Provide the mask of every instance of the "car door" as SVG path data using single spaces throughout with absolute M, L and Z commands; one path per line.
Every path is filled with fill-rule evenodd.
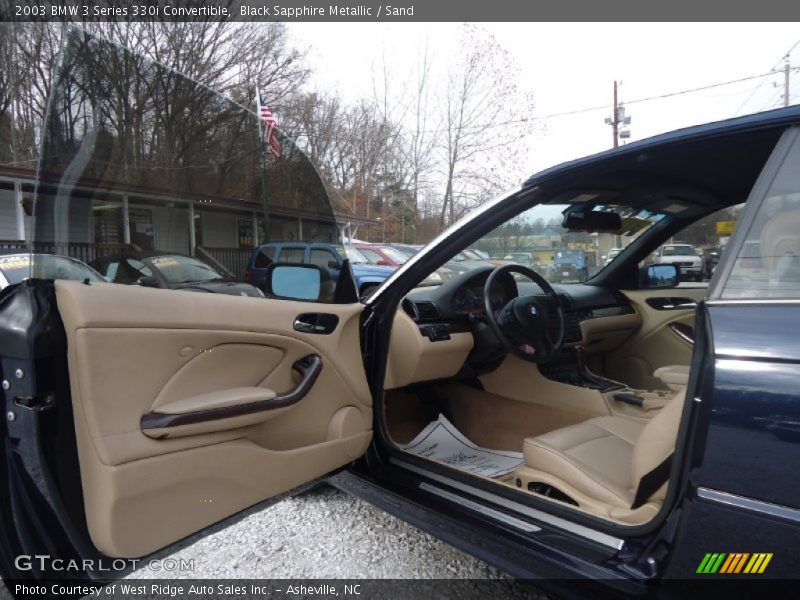
M 800 460 L 800 406 L 797 383 L 800 378 L 800 309 L 800 129 L 792 127 L 783 134 L 753 190 L 712 281 L 707 303 L 701 306 L 705 352 L 704 385 L 696 399 L 701 415 L 691 457 L 691 488 L 674 544 L 675 556 L 669 567 L 671 576 L 716 579 L 735 576 L 777 580 L 796 578 L 799 555 L 797 540 L 800 533 L 800 479 L 796 476 Z M 752 264 L 756 259 L 763 264 L 764 275 L 753 277 Z M 715 554 L 715 560 L 702 562 L 709 552 Z
M 341 304 L 294 300 L 288 292 L 271 299 L 113 284 L 55 280 L 31 282 L 5 290 L 0 298 L 0 349 L 6 421 L 0 476 L 3 480 L 0 566 L 8 578 L 13 555 L 43 553 L 64 558 L 95 556 L 139 558 L 248 507 L 337 469 L 362 455 L 371 440 L 372 402 L 364 371 L 359 336 L 362 307 L 355 296 Z M 86 223 L 103 200 L 147 202 L 152 208 L 159 250 L 193 252 L 195 214 L 211 205 L 203 221 L 266 210 L 313 215 L 316 224 L 337 228 L 326 192 L 313 166 L 288 138 L 280 136 L 281 156 L 266 153 L 256 114 L 185 77 L 75 28 L 65 35 L 59 71 L 55 74 L 44 138 L 31 244 L 70 252 L 92 241 Z M 284 269 L 315 269 L 307 266 L 275 265 Z

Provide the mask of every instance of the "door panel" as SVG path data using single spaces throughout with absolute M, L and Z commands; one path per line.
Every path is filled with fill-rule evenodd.
M 642 319 L 641 326 L 624 345 L 607 354 L 604 365 L 606 376 L 636 388 L 651 389 L 664 387 L 661 381 L 651 375 L 658 367 L 675 364 L 690 365 L 693 345 L 685 339 L 686 327 L 694 328 L 695 307 L 688 304 L 682 309 L 682 299 L 698 302 L 705 297 L 706 288 L 648 289 L 624 292 Z
M 371 439 L 372 407 L 360 353 L 359 323 L 362 305 L 324 305 L 325 312 L 337 315 L 340 323 L 330 335 L 297 332 L 292 326 L 297 315 L 319 307 L 310 303 L 100 284 L 88 286 L 77 282 L 57 281 L 57 301 L 67 334 L 69 365 L 79 457 L 87 521 L 93 543 L 108 556 L 131 557 L 147 554 L 247 507 L 324 474 L 362 455 Z M 321 357 L 322 367 L 317 380 L 296 404 L 252 415 L 203 424 L 203 431 L 165 439 L 153 439 L 142 432 L 141 419 L 146 413 L 168 411 L 186 401 L 202 402 L 242 390 L 264 389 L 263 398 L 293 390 L 301 376 L 292 366 L 297 360 L 313 355 Z

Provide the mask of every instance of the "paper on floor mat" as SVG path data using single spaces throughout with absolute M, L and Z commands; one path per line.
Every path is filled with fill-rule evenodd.
M 523 463 L 523 454 L 518 452 L 485 449 L 475 444 L 465 437 L 447 418 L 440 414 L 437 420 L 430 423 L 409 443 L 403 448 L 407 451 L 420 456 L 443 462 L 454 467 L 460 468 L 485 477 L 500 477 L 513 471 Z

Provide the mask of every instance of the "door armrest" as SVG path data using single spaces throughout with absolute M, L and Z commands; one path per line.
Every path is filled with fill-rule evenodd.
M 193 435 L 248 426 L 268 419 L 273 415 L 272 411 L 290 406 L 302 400 L 314 385 L 322 369 L 322 359 L 316 355 L 311 355 L 294 362 L 293 368 L 301 373 L 302 377 L 295 387 L 280 395 L 266 388 L 254 387 L 233 388 L 194 396 L 169 403 L 159 408 L 159 412 L 151 412 L 143 415 L 140 421 L 142 432 L 149 437 L 160 439 Z

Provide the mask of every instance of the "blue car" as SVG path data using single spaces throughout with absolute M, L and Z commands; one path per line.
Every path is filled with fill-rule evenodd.
M 326 243 L 284 242 L 273 242 L 260 245 L 253 250 L 250 256 L 245 274 L 245 281 L 265 291 L 265 280 L 268 267 L 273 263 L 310 264 L 327 269 L 333 282 L 338 282 L 342 265 L 345 259 L 341 251 L 343 247 Z M 389 277 L 397 268 L 392 267 L 372 265 L 364 255 L 352 246 L 345 246 L 344 250 L 352 271 L 359 294 L 362 298 L 367 296 Z

